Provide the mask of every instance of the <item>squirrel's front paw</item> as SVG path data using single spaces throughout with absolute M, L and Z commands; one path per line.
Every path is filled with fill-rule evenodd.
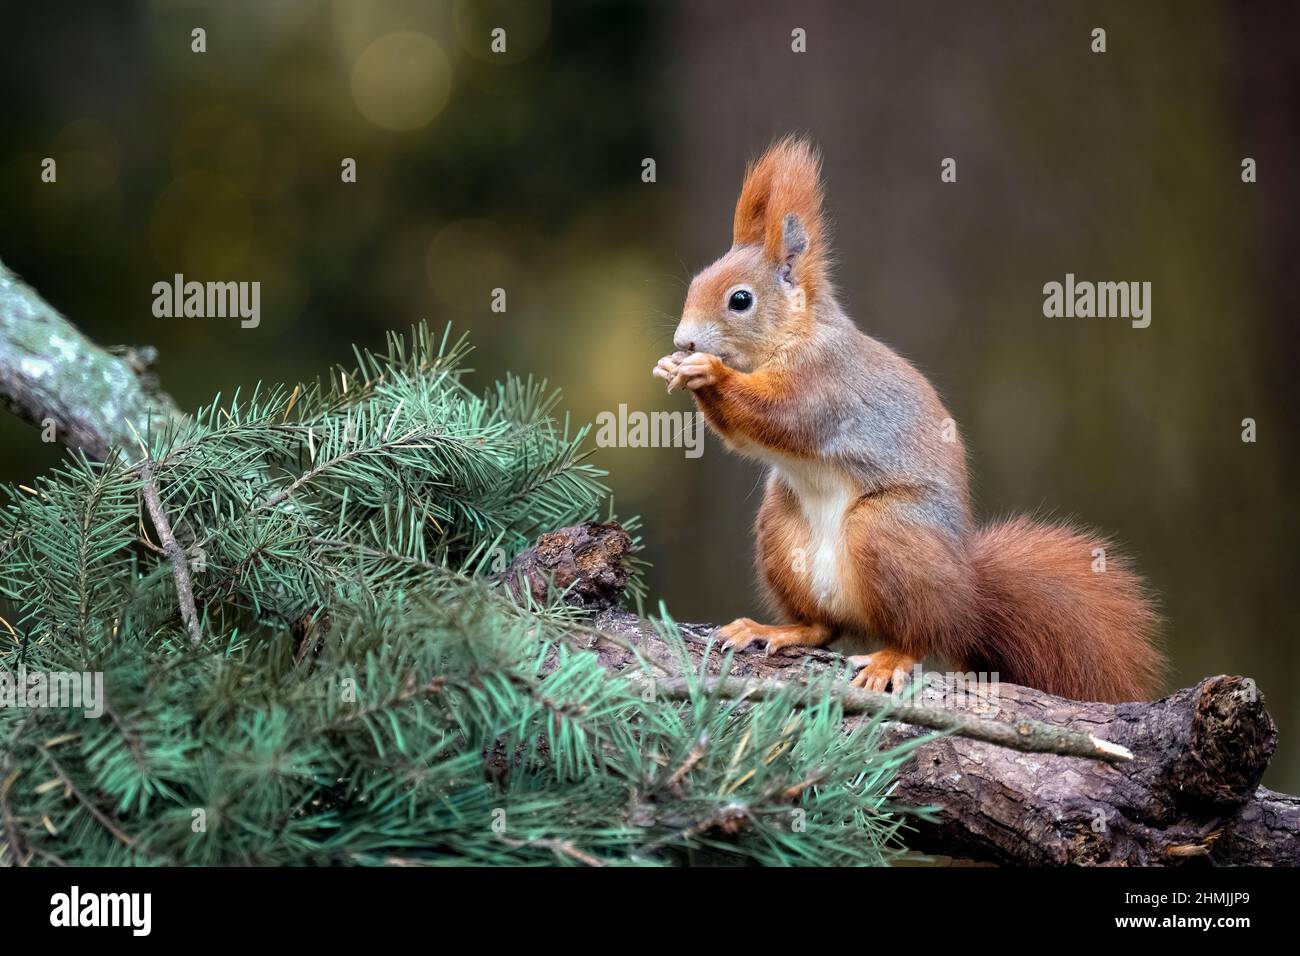
M 717 385 L 727 370 L 720 358 L 709 353 L 695 352 L 682 359 L 677 366 L 675 377 L 669 381 L 668 391 L 671 392 L 680 384 L 691 390 Z
M 673 383 L 678 374 L 680 363 L 691 354 L 679 351 L 661 358 L 652 370 L 652 374 L 668 382 L 668 391 L 671 392 L 673 388 Z

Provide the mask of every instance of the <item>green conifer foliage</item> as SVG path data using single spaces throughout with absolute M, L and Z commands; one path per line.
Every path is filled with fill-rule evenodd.
M 907 750 L 880 751 L 875 723 L 846 732 L 839 704 L 814 690 L 755 704 L 713 698 L 701 691 L 685 702 L 656 697 L 653 682 L 612 676 L 599 665 L 577 612 L 562 603 L 521 608 L 488 581 L 486 573 L 541 532 L 595 516 L 607 496 L 600 472 L 584 462 L 584 434 L 555 421 L 556 397 L 542 384 L 512 379 L 480 397 L 461 383 L 466 345 L 420 328 L 311 387 L 261 389 L 215 402 L 187 422 L 96 463 L 75 456 L 31 488 L 12 488 L 0 518 L 0 670 L 103 673 L 104 713 L 96 720 L 70 708 L 0 707 L 0 851 L 8 862 L 87 864 L 666 864 L 700 859 L 786 864 L 883 863 L 896 853 L 900 818 L 886 805 L 885 788 Z M 141 498 L 148 471 L 190 569 L 200 640 L 186 627 L 170 560 Z

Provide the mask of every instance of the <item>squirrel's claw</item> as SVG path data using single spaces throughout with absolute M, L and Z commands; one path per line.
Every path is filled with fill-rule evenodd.
M 751 619 L 747 618 L 740 618 L 718 629 L 718 636 L 723 638 L 723 645 L 724 650 L 740 651 L 754 641 L 760 635 L 759 630 L 761 626 Z
M 779 631 L 767 637 L 765 644 L 765 656 L 771 656 L 787 647 L 799 647 L 812 648 L 821 646 L 822 642 L 817 634 L 804 627 L 799 627 Z
M 861 668 L 851 681 L 853 685 L 878 693 L 884 693 L 891 689 L 895 692 L 901 691 L 910 677 L 917 659 L 898 651 L 885 649 L 872 654 L 851 656 L 847 658 L 849 664 L 856 668 Z
M 765 643 L 765 656 L 769 656 L 787 647 L 821 647 L 831 638 L 830 628 L 822 624 L 776 625 L 762 625 L 748 618 L 740 618 L 719 629 L 718 635 L 724 639 L 723 650 L 740 650 L 759 638 Z
M 660 359 L 652 371 L 653 376 L 663 379 L 668 383 L 667 390 L 670 394 L 673 390 L 678 373 L 679 360 L 677 357 L 679 353 L 675 353 Z

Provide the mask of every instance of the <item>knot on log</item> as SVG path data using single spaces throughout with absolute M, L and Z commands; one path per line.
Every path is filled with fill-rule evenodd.
M 1190 818 L 1209 820 L 1233 812 L 1252 798 L 1277 746 L 1277 729 L 1253 681 L 1243 677 L 1219 675 L 1152 703 L 1121 704 L 1112 709 L 1112 737 L 1130 748 L 1137 757 L 1127 774 L 1150 798 L 1143 802 L 1144 818 L 1157 825 Z
M 1263 697 L 1252 680 L 1234 676 L 1218 676 L 1204 681 L 1195 688 L 1196 695 L 1190 711 L 1191 723 L 1184 752 L 1171 762 L 1169 769 L 1173 792 L 1182 794 L 1189 806 L 1199 800 L 1213 808 L 1222 809 L 1234 808 L 1249 799 L 1258 785 L 1276 749 L 1278 735 L 1276 725 L 1265 708 Z
M 628 562 L 633 550 L 633 540 L 618 523 L 586 522 L 542 535 L 535 545 L 520 552 L 500 578 L 517 600 L 527 594 L 537 601 L 544 601 L 552 589 L 563 591 L 567 602 L 575 606 L 592 610 L 602 610 L 618 605 L 629 576 Z

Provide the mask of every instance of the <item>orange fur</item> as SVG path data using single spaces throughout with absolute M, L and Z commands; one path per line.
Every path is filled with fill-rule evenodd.
M 1159 619 L 1139 579 L 1107 541 L 1070 528 L 1019 518 L 973 531 L 962 550 L 925 527 L 899 521 L 890 514 L 893 495 L 859 502 L 845 519 L 845 549 L 854 577 L 843 593 L 844 611 L 832 613 L 810 593 L 807 576 L 798 572 L 789 555 L 808 549 L 808 530 L 790 490 L 780 483 L 769 488 L 755 525 L 759 569 L 773 603 L 789 620 L 824 622 L 838 633 L 876 636 L 890 649 L 918 659 L 933 655 L 967 672 L 996 673 L 1001 680 L 1036 687 L 1067 698 L 1116 702 L 1149 698 L 1159 684 L 1163 661 L 1153 642 Z M 1106 549 L 1106 570 L 1093 570 L 1094 548 Z
M 979 604 L 982 629 L 974 656 L 968 659 L 970 669 L 1000 671 L 1003 678 L 1078 699 L 1113 701 L 1146 699 L 1156 690 L 1164 663 L 1153 642 L 1159 619 L 1140 579 L 1107 540 L 1064 526 L 1038 523 L 1022 517 L 982 528 L 972 536 L 969 555 L 980 587 Z M 1105 570 L 1094 570 L 1094 548 L 1105 552 Z
M 734 445 L 742 448 L 755 444 L 769 450 L 793 456 L 806 456 L 812 454 L 812 437 L 806 421 L 783 421 L 780 412 L 783 399 L 791 387 L 777 369 L 754 373 L 743 373 L 728 369 L 719 363 L 718 384 L 695 391 L 700 410 L 715 432 Z
M 742 648 L 757 639 L 763 640 L 769 654 L 790 646 L 816 647 L 823 646 L 834 637 L 833 631 L 826 625 L 819 622 L 797 625 L 761 625 L 748 618 L 740 618 L 720 630 L 719 634 L 733 647 Z
M 820 156 L 807 141 L 789 135 L 776 142 L 754 163 L 748 167 L 736 208 L 733 225 L 733 245 L 761 244 L 766 258 L 773 263 L 781 261 L 784 224 L 786 215 L 797 216 L 808 238 L 808 248 L 801 258 L 808 297 L 813 300 L 825 283 L 827 264 Z

